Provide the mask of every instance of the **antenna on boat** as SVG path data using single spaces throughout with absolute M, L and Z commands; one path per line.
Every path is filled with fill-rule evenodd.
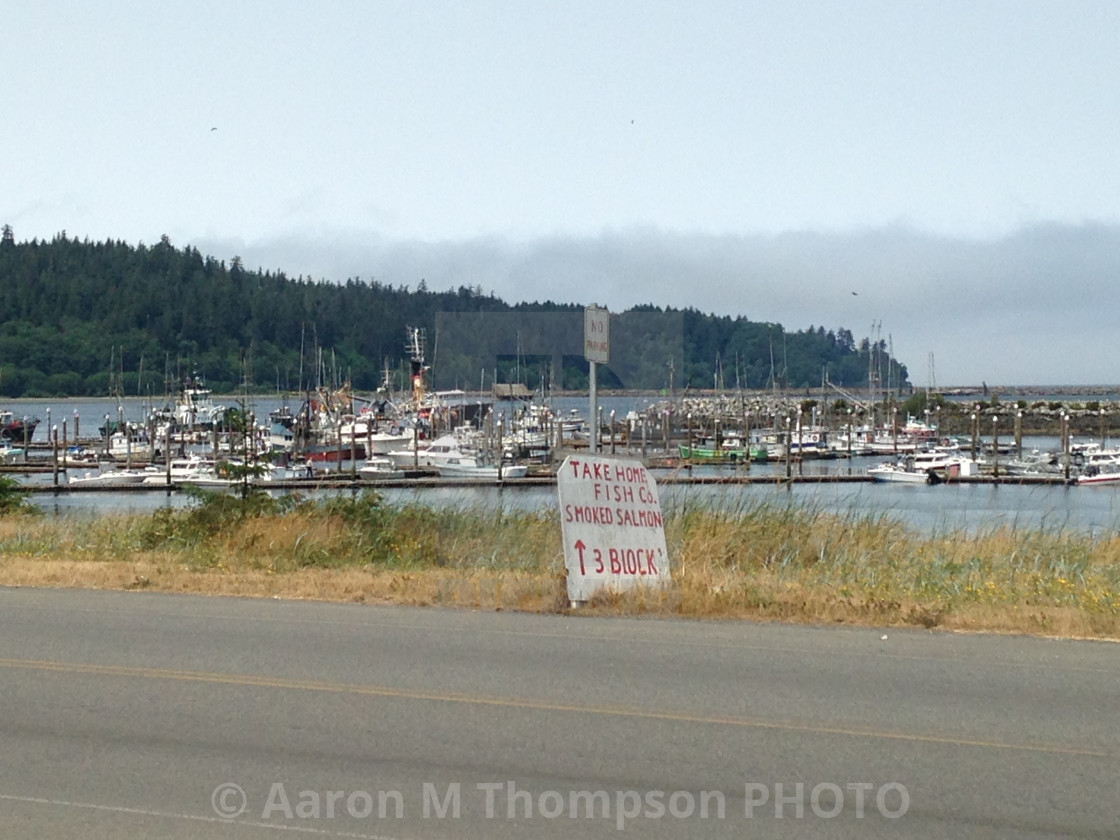
M 411 366 L 411 386 L 414 400 L 418 405 L 423 401 L 425 390 L 425 374 L 428 369 L 425 365 L 426 335 L 424 328 L 406 327 L 406 351 L 409 355 Z
M 893 361 L 894 357 L 893 346 L 893 334 L 888 333 L 887 376 L 887 386 L 888 394 L 894 397 L 893 368 Z M 902 383 L 898 383 L 900 387 Z

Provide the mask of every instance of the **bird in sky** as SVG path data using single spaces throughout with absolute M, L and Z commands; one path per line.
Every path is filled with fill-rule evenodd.
M 213 127 L 209 130 L 212 132 L 217 130 L 217 129 L 216 125 L 215 127 Z

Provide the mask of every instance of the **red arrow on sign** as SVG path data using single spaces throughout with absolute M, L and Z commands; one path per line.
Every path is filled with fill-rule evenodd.
M 578 552 L 580 569 L 581 575 L 585 575 L 586 573 L 584 565 L 584 551 L 586 546 L 582 540 L 577 540 L 574 546 Z

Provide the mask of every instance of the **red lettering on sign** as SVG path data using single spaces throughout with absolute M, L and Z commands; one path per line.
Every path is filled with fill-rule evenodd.
M 614 480 L 629 483 L 640 483 L 644 484 L 647 480 L 647 476 L 646 471 L 643 467 L 623 464 L 619 464 L 614 466 Z
M 659 576 L 659 571 L 655 559 L 657 552 L 653 549 L 639 548 L 641 549 L 611 547 L 607 551 L 607 556 L 610 573 L 616 575 Z M 596 548 L 597 572 L 602 573 L 604 569 L 600 552 Z
M 613 574 L 621 574 L 622 568 L 618 550 L 614 548 L 610 548 L 608 552 L 608 556 L 610 568 L 610 572 Z
M 663 518 L 658 511 L 640 510 L 636 511 L 620 507 L 615 509 L 615 518 L 618 524 L 646 528 L 663 528 Z
M 614 513 L 609 507 L 595 506 L 565 505 L 564 514 L 566 522 L 583 523 L 601 525 L 614 525 Z

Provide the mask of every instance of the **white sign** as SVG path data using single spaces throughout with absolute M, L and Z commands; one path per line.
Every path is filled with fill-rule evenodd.
M 637 586 L 657 588 L 671 581 L 657 484 L 639 461 L 588 455 L 572 455 L 563 462 L 557 477 L 569 601 L 586 601 L 600 588 L 619 591 Z
M 603 364 L 609 364 L 610 357 L 609 338 L 610 314 L 608 310 L 595 307 L 585 307 L 584 336 L 584 355 L 586 361 Z

